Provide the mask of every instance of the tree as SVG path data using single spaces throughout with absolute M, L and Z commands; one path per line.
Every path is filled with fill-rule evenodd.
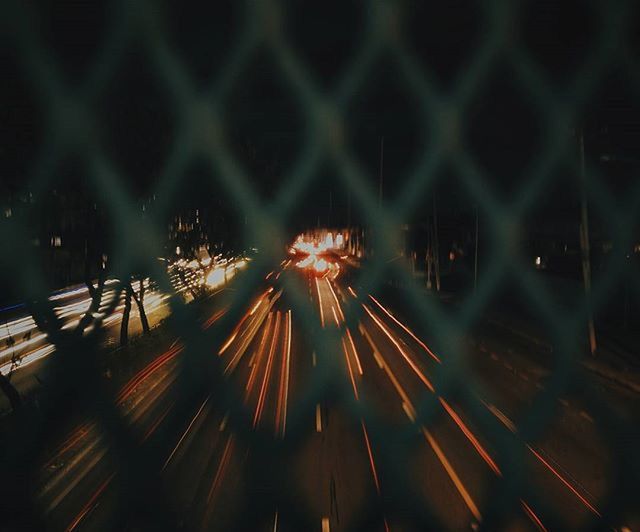
M 19 359 L 15 350 L 12 355 L 10 369 L 7 376 L 0 372 L 0 388 L 9 401 L 13 412 L 17 412 L 22 407 L 22 400 L 20 394 L 11 381 L 12 374 L 18 364 Z M 13 337 L 9 336 L 7 339 L 7 345 L 11 347 L 15 344 Z
M 145 291 L 144 280 L 142 276 L 138 276 L 139 286 L 138 296 L 133 289 L 131 293 L 137 305 L 139 312 L 140 319 L 144 335 L 150 331 L 149 324 L 144 307 L 144 297 Z
M 89 307 L 76 328 L 76 332 L 82 336 L 85 330 L 94 320 L 95 313 L 99 311 L 102 300 L 106 278 L 106 255 L 101 257 L 98 273 L 98 277 L 96 285 L 94 286 L 88 259 L 85 264 L 85 284 L 89 292 L 91 302 Z
M 21 396 L 15 387 L 11 382 L 11 373 L 7 376 L 1 373 L 0 374 L 0 388 L 7 398 L 11 406 L 13 412 L 17 412 L 21 408 L 22 404 Z
M 128 280 L 125 285 L 125 297 L 123 313 L 121 324 L 120 337 L 120 345 L 125 347 L 128 343 L 128 334 L 129 322 L 131 307 L 131 302 L 132 288 L 130 280 Z
M 132 299 L 136 303 L 138 310 L 143 334 L 149 334 L 150 328 L 144 305 L 145 285 L 145 276 L 142 274 L 135 274 L 128 278 L 124 286 L 124 305 L 120 333 L 120 346 L 127 346 L 129 338 L 129 325 L 132 303 Z M 134 280 L 138 281 L 139 289 L 137 293 L 132 284 Z

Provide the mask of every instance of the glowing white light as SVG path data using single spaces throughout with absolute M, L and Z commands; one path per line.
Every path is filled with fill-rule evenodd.
M 217 287 L 224 283 L 225 279 L 225 272 L 224 268 L 215 268 L 207 275 L 206 282 L 207 285 L 213 288 Z

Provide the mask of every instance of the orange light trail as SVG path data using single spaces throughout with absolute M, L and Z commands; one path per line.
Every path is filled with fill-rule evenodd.
M 266 395 L 267 386 L 271 373 L 275 350 L 277 343 L 280 324 L 280 311 L 277 311 L 276 314 L 274 330 L 272 341 L 270 348 L 265 375 L 263 380 L 255 413 L 253 423 L 254 428 L 256 427 L 260 419 L 263 408 Z
M 579 492 L 548 462 L 532 447 L 527 443 L 527 448 L 561 481 L 580 501 L 596 515 L 601 518 L 601 515 L 597 509 L 583 496 Z
M 354 298 L 357 298 L 357 295 L 353 288 L 350 286 L 347 287 L 348 290 Z
M 326 282 L 329 287 L 337 308 L 339 316 L 344 323 L 345 319 L 345 318 L 343 313 L 338 299 L 331 283 L 327 279 Z
M 337 326 L 339 326 L 339 321 L 338 317 L 336 313 L 335 307 L 332 306 L 331 309 L 332 309 L 332 313 L 334 318 L 334 320 Z
M 249 310 L 238 323 L 232 332 L 231 336 L 219 351 L 217 355 L 221 356 L 231 344 L 236 337 L 242 325 L 251 314 Z
M 435 392 L 434 387 L 428 379 L 420 370 L 414 362 L 404 350 L 386 327 L 372 312 L 367 305 L 363 305 L 366 311 L 378 326 L 390 340 L 406 360 L 414 372 L 427 387 L 430 391 Z
M 480 522 L 481 518 L 480 513 L 474 501 L 460 479 L 455 470 L 438 444 L 435 439 L 424 426 L 421 429 L 427 441 L 439 460 L 469 509 L 476 519 Z M 409 418 L 415 422 L 415 409 L 408 395 L 404 390 L 384 359 L 377 349 L 373 341 L 363 327 L 362 331 L 369 342 L 373 350 L 378 353 L 383 368 L 403 401 L 403 407 Z
M 87 423 L 77 428 L 58 448 L 48 461 L 44 464 L 43 469 L 49 469 L 59 456 L 69 449 L 88 434 L 90 430 L 94 429 L 94 424 Z
M 253 315 L 260 305 L 262 303 L 263 297 L 260 297 L 252 309 L 250 310 L 249 315 Z
M 361 424 L 366 445 L 369 459 L 373 477 L 377 492 L 379 495 L 381 491 L 380 488 L 380 484 L 376 468 L 374 461 L 372 450 L 364 421 L 361 420 Z
M 259 367 L 271 326 L 272 321 L 273 317 L 273 313 L 269 311 L 269 313 L 261 341 L 259 345 L 258 349 L 254 355 L 255 359 L 253 365 L 246 387 L 246 393 L 245 400 L 248 399 L 255 377 L 257 374 L 257 368 Z
M 355 357 L 358 368 L 358 371 L 361 376 L 363 375 L 363 371 L 359 357 L 353 340 L 350 332 L 348 328 L 346 330 L 347 337 L 351 346 L 353 352 Z
M 384 312 L 398 325 L 414 339 L 436 362 L 441 363 L 441 361 L 439 357 L 407 327 L 394 317 L 391 312 L 381 305 L 380 302 L 371 295 L 368 296 L 380 307 L 380 309 Z
M 205 400 L 198 410 L 179 440 L 167 459 L 163 465 L 161 470 L 164 471 L 171 460 L 187 435 L 205 407 L 209 400 L 210 396 L 205 399 Z
M 412 411 L 413 419 L 415 419 L 415 411 L 408 395 L 402 387 L 399 382 L 378 350 L 371 338 L 363 327 L 362 331 L 373 349 L 374 357 L 377 352 L 377 361 L 380 366 L 388 376 L 394 387 L 402 399 Z
M 232 333 L 232 334 L 218 352 L 218 355 L 221 356 L 232 343 L 236 337 L 237 335 L 237 331 Z
M 471 443 L 483 459 L 498 476 L 502 476 L 500 469 L 488 453 L 482 446 L 475 436 L 451 406 L 441 397 L 439 397 L 440 402 L 444 408 L 456 424 Z
M 284 342 L 280 380 L 280 388 L 278 398 L 276 417 L 276 435 L 278 432 L 283 439 L 285 435 L 287 410 L 288 390 L 289 373 L 290 363 L 291 333 L 291 309 L 285 313 L 285 338 Z M 282 418 L 282 425 L 280 428 L 280 421 Z
M 477 506 L 459 478 L 455 470 L 448 460 L 446 456 L 436 441 L 430 433 L 425 427 L 422 427 L 422 432 L 441 463 L 471 512 L 479 522 L 482 518 Z
M 284 408 L 282 432 L 282 436 L 284 439 L 285 434 L 287 414 L 287 410 L 289 387 L 290 363 L 291 356 L 292 320 L 292 313 L 290 309 L 287 312 L 287 324 L 286 357 L 286 374 L 284 398 Z
M 152 435 L 169 413 L 173 407 L 175 403 L 172 403 L 154 423 L 147 431 L 144 435 L 141 441 L 143 443 Z
M 211 503 L 210 502 L 216 491 L 226 468 L 232 447 L 233 441 L 233 435 L 230 435 L 227 441 L 224 451 L 211 487 L 209 491 L 207 499 L 207 503 Z
M 321 319 L 321 324 L 324 329 L 325 326 L 325 322 L 323 309 L 322 298 L 320 292 L 319 283 L 317 277 L 315 280 L 317 291 L 318 296 L 319 304 Z
M 76 529 L 81 522 L 84 518 L 93 508 L 97 500 L 106 489 L 114 477 L 116 473 L 112 473 L 98 488 L 91 497 L 87 503 L 76 517 L 72 522 L 66 529 L 66 532 L 70 532 Z
M 438 397 L 445 410 L 467 438 L 482 458 L 497 475 L 501 476 L 501 471 L 495 462 L 455 411 L 442 397 Z M 396 389 L 399 393 L 404 402 L 403 407 L 409 418 L 413 421 L 415 420 L 415 409 L 412 404 L 407 393 L 403 389 L 395 375 L 391 372 L 389 367 L 384 360 L 382 356 L 376 348 L 368 334 L 364 331 L 367 338 L 382 362 L 385 370 Z
M 158 357 L 135 375 L 121 390 L 116 399 L 116 404 L 121 405 L 133 392 L 137 388 L 139 384 L 145 380 L 158 369 L 180 353 L 183 347 L 175 342 L 170 349 Z
M 344 338 L 342 338 L 342 344 L 344 352 L 348 370 L 354 393 L 356 400 L 359 400 L 359 397 L 353 373 L 349 359 L 348 350 Z
M 225 374 L 235 370 L 241 358 L 260 329 L 268 309 L 272 307 L 283 291 L 279 291 L 272 299 L 268 308 L 249 325 L 249 333 L 239 347 L 237 351 L 227 365 L 224 371 Z
M 547 461 L 530 445 L 526 444 L 527 447 L 534 456 L 544 465 L 592 512 L 599 517 L 601 517 L 601 515 L 595 507 L 570 484 L 571 483 Z M 493 405 L 481 400 L 484 406 L 512 432 L 516 433 L 517 429 L 514 423 L 503 413 Z
M 203 330 L 208 328 L 219 319 L 227 312 L 228 308 L 223 308 L 215 313 L 208 319 L 203 323 L 202 328 Z
M 537 515 L 533 511 L 525 501 L 521 499 L 520 501 L 523 508 L 526 514 L 537 527 L 541 532 L 547 532 L 547 530 Z

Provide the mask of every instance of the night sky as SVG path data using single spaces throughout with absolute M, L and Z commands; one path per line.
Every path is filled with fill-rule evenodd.
M 138 40 L 133 38 L 93 107 L 100 125 L 99 142 L 128 180 L 133 195 L 148 198 L 167 160 L 178 122 L 171 99 Z M 228 96 L 223 110 L 231 150 L 245 169 L 256 191 L 266 200 L 273 198 L 302 146 L 305 122 L 293 94 L 266 49 L 257 49 Z M 537 109 L 506 62 L 499 62 L 485 77 L 466 110 L 462 126 L 462 140 L 498 195 L 506 201 L 522 187 L 522 173 L 537 159 L 544 134 Z M 348 103 L 345 116 L 349 144 L 377 191 L 380 139 L 384 137 L 385 198 L 394 196 L 430 141 L 421 125 L 416 96 L 409 91 L 390 56 L 382 54 L 368 73 L 362 86 Z M 488 30 L 481 4 L 455 0 L 447 2 L 402 2 L 406 16 L 401 30 L 407 46 L 427 73 L 437 92 L 447 98 L 451 96 Z M 600 17 L 586 2 L 576 1 L 526 2 L 517 20 L 513 21 L 513 41 L 525 48 L 560 96 L 568 89 L 596 41 Z M 612 190 L 621 196 L 633 182 L 640 160 L 640 112 L 638 90 L 634 90 L 627 73 L 612 61 L 594 96 L 586 103 L 582 117 L 589 159 L 598 164 Z M 316 84 L 329 94 L 333 94 L 359 46 L 368 6 L 362 2 L 316 2 L 288 2 L 284 26 L 295 54 L 305 63 Z M 33 89 L 4 27 L 0 58 L 4 81 L 0 86 L 0 170 L 3 195 L 26 189 L 26 179 L 43 140 L 43 116 Z M 204 10 L 186 10 L 179 3 L 154 3 L 169 37 L 169 47 L 180 57 L 195 87 L 206 88 L 217 78 L 238 34 L 243 13 L 236 2 L 213 2 Z M 110 17 L 122 17 L 118 9 L 99 2 L 29 2 L 37 21 L 36 29 L 71 86 L 83 80 L 107 34 Z M 313 185 L 298 206 L 294 221 L 299 224 L 346 223 L 348 201 L 330 164 L 320 165 Z M 445 207 L 473 209 L 472 202 L 460 187 L 455 171 L 448 165 L 439 171 L 438 193 Z M 184 177 L 206 185 L 190 188 L 204 207 L 226 203 L 211 180 L 206 166 L 194 160 Z M 566 168 L 559 167 L 539 208 L 563 211 L 573 201 L 563 180 L 574 179 Z M 632 59 L 640 63 L 638 39 L 628 44 Z M 602 166 L 599 161 L 604 154 L 613 160 Z M 639 29 L 637 8 L 631 24 Z M 351 221 L 359 219 L 354 207 Z

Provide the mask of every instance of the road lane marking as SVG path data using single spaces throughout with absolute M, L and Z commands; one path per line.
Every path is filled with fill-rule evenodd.
M 320 404 L 317 404 L 316 407 L 315 418 L 316 432 L 320 433 L 321 431 L 322 433 L 322 421 Z
M 469 509 L 476 519 L 477 521 L 481 521 L 481 515 L 474 501 L 457 474 L 455 470 L 438 444 L 428 430 L 424 427 L 422 427 L 422 431 L 425 437 L 446 471 L 461 496 Z
M 406 402 L 404 400 L 402 403 L 402 407 L 405 413 L 412 423 L 415 423 L 415 411 L 414 411 L 412 406 Z
M 586 411 L 582 410 L 581 412 L 580 410 L 580 416 L 584 418 L 586 420 L 592 423 L 594 422 L 594 420 Z
M 330 532 L 330 522 L 329 517 L 323 517 L 321 521 L 322 531 L 323 532 Z
M 490 412 L 510 430 L 511 432 L 516 433 L 517 429 L 514 423 L 500 410 L 494 405 L 481 400 L 481 401 Z

